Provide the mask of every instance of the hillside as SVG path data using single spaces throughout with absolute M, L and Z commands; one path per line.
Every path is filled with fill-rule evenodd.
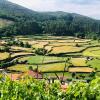
M 33 11 L 31 10 L 18 5 L 7 1 L 8 0 L 0 0 L 0 18 L 8 20 L 13 21 L 16 23 L 2 28 L 1 30 L 0 28 L 0 33 L 5 36 L 16 35 L 20 35 L 38 34 L 42 34 L 59 35 L 67 35 L 83 37 L 91 38 L 95 38 L 99 36 L 100 34 L 100 21 L 96 20 L 93 19 L 88 17 L 73 13 L 61 12 L 62 11 L 54 12 L 39 12 Z
M 13 21 L 0 18 L 0 28 L 2 28 L 9 25 L 13 24 Z

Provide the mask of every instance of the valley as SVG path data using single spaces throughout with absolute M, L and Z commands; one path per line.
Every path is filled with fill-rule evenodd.
M 37 67 L 39 72 L 43 73 L 44 77 L 53 77 L 57 78 L 56 74 L 55 74 L 56 72 L 59 77 L 64 77 L 68 79 L 73 79 L 72 74 L 75 73 L 76 77 L 81 78 L 82 75 L 86 77 L 83 79 L 91 78 L 89 75 L 93 72 L 95 72 L 97 77 L 98 75 L 99 77 L 100 69 L 99 65 L 100 59 L 100 46 L 99 41 L 90 39 L 82 39 L 74 37 L 68 36 L 25 36 L 15 36 L 17 37 L 13 37 L 13 39 L 6 37 L 8 38 L 2 38 L 2 43 L 0 46 L 1 51 L 0 54 L 0 59 L 1 65 L 0 63 L 1 68 L 6 68 L 6 71 L 9 73 L 24 73 L 28 71 L 31 66 L 34 71 L 35 69 L 36 71 Z M 45 50 L 46 52 L 42 51 Z

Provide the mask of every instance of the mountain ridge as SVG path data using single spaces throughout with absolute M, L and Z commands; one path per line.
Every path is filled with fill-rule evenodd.
M 40 34 L 44 34 L 59 35 L 72 35 L 76 36 L 77 34 L 86 37 L 84 36 L 91 37 L 98 36 L 100 33 L 100 20 L 96 20 L 87 16 L 82 15 L 74 13 L 70 13 L 61 11 L 51 12 L 37 12 L 21 6 L 17 4 L 12 3 L 7 0 L 0 0 L 0 18 L 4 18 L 5 19 L 14 21 L 15 23 L 14 25 L 10 25 L 8 28 L 8 26 L 3 28 L 4 29 L 0 29 L 0 32 L 4 35 L 13 35 L 13 31 L 15 35 L 24 34 L 34 34 L 38 33 Z M 12 30 L 12 32 L 7 31 L 9 30 Z

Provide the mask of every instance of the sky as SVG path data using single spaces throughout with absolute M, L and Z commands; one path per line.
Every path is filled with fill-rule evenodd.
M 36 11 L 43 11 L 41 12 L 46 11 L 63 11 L 71 13 L 76 13 L 91 17 L 97 19 L 99 19 L 100 21 L 100 10 L 99 12 L 100 8 L 100 0 L 7 0 L 12 2 L 18 4 L 33 10 Z

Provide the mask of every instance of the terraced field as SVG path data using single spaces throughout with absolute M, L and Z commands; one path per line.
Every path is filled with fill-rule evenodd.
M 86 56 L 87 56 L 100 57 L 100 47 L 92 47 L 88 49 L 83 52 L 83 55 Z
M 62 61 L 63 62 L 68 58 L 62 57 L 55 57 L 51 56 L 53 57 L 47 56 L 42 56 L 36 55 L 38 56 L 31 56 L 27 57 L 19 58 L 19 62 L 21 62 L 27 60 L 29 64 L 43 64 L 48 63 L 61 62 Z
M 0 54 L 0 60 L 3 60 L 8 58 L 9 57 L 9 53 L 5 52 L 1 53 Z
M 60 46 L 58 47 L 54 47 L 52 51 L 51 50 L 51 54 L 54 54 L 65 53 L 78 52 L 79 52 L 84 49 L 84 47 L 80 47 L 70 46 Z
M 71 58 L 71 62 L 73 66 L 87 66 L 86 62 L 86 58 Z
M 37 36 L 31 37 L 33 36 L 28 36 L 22 37 L 24 36 L 20 36 L 16 38 L 26 43 L 27 41 L 31 46 L 32 44 L 32 48 L 26 48 L 15 46 L 11 46 L 11 57 L 16 57 L 22 55 L 24 55 L 18 58 L 17 57 L 18 62 L 16 65 L 10 66 L 6 69 L 13 71 L 18 71 L 23 72 L 28 71 L 30 66 L 32 66 L 34 70 L 35 69 L 37 68 L 37 64 L 38 66 L 38 70 L 49 75 L 51 74 L 52 75 L 54 74 L 55 76 L 54 72 L 58 73 L 60 72 L 64 72 L 65 74 L 64 69 L 68 75 L 69 76 L 71 76 L 71 73 L 75 72 L 80 72 L 82 73 L 96 71 L 94 70 L 96 67 L 98 71 L 100 69 L 99 64 L 100 66 L 100 58 L 99 60 L 100 54 L 100 46 L 98 42 L 93 40 L 85 39 L 78 39 L 78 38 L 62 36 L 63 37 L 47 36 L 49 37 L 43 36 Z M 46 54 L 46 56 L 42 55 L 39 55 L 35 54 L 35 50 L 38 48 L 44 48 L 51 52 Z M 0 55 L 0 59 L 5 59 L 1 57 L 2 53 Z M 89 59 L 92 57 L 93 57 L 93 59 Z M 88 56 L 89 60 L 87 58 Z M 69 71 L 70 73 L 68 73 Z M 60 73 L 59 75 L 61 75 Z M 34 55 L 31 55 L 32 54 Z

